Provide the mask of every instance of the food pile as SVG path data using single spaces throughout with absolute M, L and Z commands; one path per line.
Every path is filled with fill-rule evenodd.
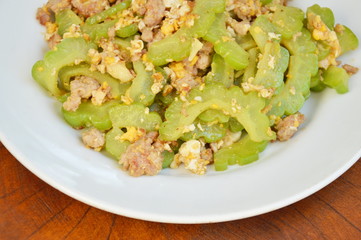
M 359 69 L 338 61 L 338 57 L 358 47 L 358 39 L 350 29 L 335 22 L 331 9 L 313 5 L 306 12 L 294 7 L 286 6 L 286 0 L 97 0 L 49 0 L 37 13 L 37 19 L 46 29 L 45 37 L 50 49 L 33 67 L 32 74 L 35 80 L 62 103 L 62 111 L 64 118 L 73 128 L 82 130 L 82 140 L 87 147 L 99 151 L 104 150 L 117 160 L 122 168 L 132 176 L 156 175 L 164 168 L 177 168 L 181 165 L 194 174 L 205 174 L 208 165 L 214 164 L 215 169 L 221 171 L 234 164 L 244 165 L 256 161 L 269 142 L 290 140 L 304 120 L 304 115 L 299 112 L 312 91 L 321 91 L 326 88 L 333 88 L 339 93 L 347 93 L 349 77 Z

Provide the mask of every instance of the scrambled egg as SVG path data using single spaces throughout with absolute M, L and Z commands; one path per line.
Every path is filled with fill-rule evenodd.
M 171 165 L 169 166 L 172 168 L 178 168 L 181 163 L 184 163 L 186 169 L 196 174 L 201 175 L 205 174 L 207 167 L 206 167 L 210 162 L 210 161 L 202 159 L 201 154 L 201 153 L 204 148 L 204 144 L 201 142 L 197 140 L 191 140 L 182 144 L 182 145 L 179 150 L 179 153 L 175 155 L 174 159 Z
M 262 5 L 259 0 L 227 0 L 226 3 L 226 10 L 229 11 L 233 10 L 240 19 L 249 19 L 255 16 L 262 14 Z
M 182 2 L 184 2 L 184 0 L 163 0 L 163 4 L 164 4 L 166 8 L 177 8 L 181 6 Z
M 186 74 L 186 70 L 183 62 L 173 62 L 169 64 L 169 67 L 172 72 L 171 71 L 170 75 L 174 74 L 177 79 L 183 78 Z
M 210 145 L 213 152 L 217 152 L 219 149 L 231 146 L 232 144 L 236 142 L 241 138 L 242 132 L 243 131 L 235 132 L 227 131 L 226 135 L 220 140 L 216 142 L 212 143 Z
M 135 39 L 130 41 L 131 47 L 127 49 L 130 51 L 131 55 L 138 54 L 136 53 L 141 53 L 144 48 L 144 42 L 142 40 L 138 39 Z
M 229 15 L 227 18 L 227 23 L 229 26 L 228 25 L 227 30 L 231 35 L 233 37 L 237 36 L 236 35 L 236 33 L 241 36 L 243 36 L 247 34 L 251 26 L 250 22 L 248 20 L 244 20 L 239 22 L 231 17 Z
M 90 70 L 94 71 L 97 70 L 103 73 L 107 72 L 113 77 L 120 80 L 122 82 L 127 82 L 131 81 L 134 77 L 130 70 L 126 67 L 125 62 L 122 58 L 119 51 L 116 47 L 113 42 L 103 39 L 99 45 L 103 48 L 103 52 L 99 52 L 94 49 L 90 49 L 88 53 L 89 59 L 90 57 L 91 66 Z M 132 44 L 136 45 L 138 42 Z
M 49 40 L 53 35 L 57 33 L 58 29 L 58 28 L 57 24 L 49 22 L 47 22 L 45 26 L 46 26 L 45 40 Z
M 341 52 L 341 47 L 335 31 L 330 30 L 327 26 L 322 20 L 320 16 L 313 13 L 309 13 L 308 18 L 308 24 L 314 29 L 312 33 L 312 37 L 316 40 L 325 41 L 330 47 L 330 54 L 324 59 L 319 62 L 319 67 L 326 69 L 331 65 L 338 65 L 337 62 L 336 58 L 340 56 Z
M 203 45 L 202 41 L 201 43 L 197 38 L 194 38 L 192 42 L 191 50 L 188 60 L 191 61 L 191 65 L 194 64 L 193 65 L 196 63 L 193 63 L 195 58 L 198 52 L 202 49 Z M 196 62 L 197 58 L 195 61 Z
M 81 30 L 80 25 L 73 24 L 69 27 L 68 31 L 63 34 L 63 37 L 64 39 L 69 38 L 76 38 L 81 37 L 84 35 L 81 32 Z
M 133 12 L 134 12 L 138 13 L 143 12 L 144 15 L 144 12 L 142 11 L 145 11 L 144 8 L 145 3 L 146 5 L 147 0 L 132 0 L 131 8 Z
M 159 72 L 157 72 L 152 75 L 153 83 L 152 87 L 151 85 L 151 90 L 153 94 L 156 94 L 162 91 L 163 88 L 165 83 L 165 79 L 163 75 Z
M 141 129 L 133 127 L 127 127 L 127 132 L 116 138 L 116 140 L 125 141 L 130 141 L 128 142 L 133 143 L 135 142 L 145 135 L 146 131 L 143 129 Z
M 103 82 L 101 86 L 96 90 L 92 92 L 92 96 L 91 100 L 94 105 L 99 106 L 103 104 L 106 101 L 107 97 L 110 93 L 111 88 L 110 87 L 107 82 Z
M 124 11 L 120 12 L 120 17 L 116 24 L 115 25 L 115 30 L 119 30 L 119 29 L 130 25 L 135 23 L 139 23 L 141 20 L 138 16 L 134 16 L 133 12 L 131 10 L 127 9 L 128 10 L 122 10 Z
M 195 15 L 191 14 L 190 15 L 191 9 L 188 2 L 189 1 L 181 0 L 164 0 L 163 2 L 166 8 L 165 14 L 166 18 L 163 20 L 161 28 L 161 32 L 166 36 L 171 34 L 178 30 L 179 28 L 183 26 L 187 26 L 189 27 L 194 25 L 194 21 L 196 17 Z
M 272 88 L 267 89 L 262 85 L 260 85 L 252 84 L 253 78 L 251 78 L 246 82 L 241 83 L 241 85 L 245 93 L 251 92 L 254 91 L 258 92 L 258 95 L 261 97 L 269 99 L 274 95 L 274 89 Z

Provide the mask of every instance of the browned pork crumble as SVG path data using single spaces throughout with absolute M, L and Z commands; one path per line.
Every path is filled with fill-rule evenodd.
M 277 137 L 279 141 L 286 141 L 290 139 L 297 131 L 299 126 L 303 123 L 305 119 L 303 114 L 299 113 L 295 113 L 297 114 L 290 115 L 284 118 L 277 123 L 275 129 L 276 127 L 277 133 Z

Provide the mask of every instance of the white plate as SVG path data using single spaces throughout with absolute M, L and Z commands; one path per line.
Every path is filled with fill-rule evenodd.
M 32 65 L 36 60 L 41 59 L 46 48 L 40 33 L 44 31 L 35 20 L 36 8 L 42 5 L 42 0 L 0 1 L 0 10 L 1 35 L 0 68 L 1 83 L 0 92 L 0 138 L 3 143 L 22 164 L 46 182 L 63 192 L 81 201 L 98 208 L 125 216 L 152 221 L 179 223 L 194 223 L 217 222 L 249 217 L 274 210 L 288 205 L 308 196 L 333 181 L 357 161 L 361 153 L 361 73 L 351 78 L 349 94 L 337 95 L 332 89 L 313 96 L 306 105 L 303 111 L 308 118 L 301 131 L 290 142 L 273 144 L 261 155 L 261 159 L 253 164 L 243 167 L 234 167 L 224 172 L 215 172 L 211 169 L 206 176 L 195 176 L 179 170 L 166 170 L 158 176 L 133 178 L 120 170 L 115 162 L 103 155 L 83 147 L 79 139 L 79 133 L 68 126 L 62 119 L 59 112 L 60 106 L 55 100 L 47 96 L 43 90 L 32 80 L 30 72 Z M 352 0 L 332 0 L 314 1 L 296 0 L 292 2 L 304 8 L 315 3 L 331 7 L 335 12 L 337 21 L 349 26 L 361 37 L 360 16 L 361 2 Z M 351 64 L 361 68 L 361 52 L 359 50 L 344 57 Z

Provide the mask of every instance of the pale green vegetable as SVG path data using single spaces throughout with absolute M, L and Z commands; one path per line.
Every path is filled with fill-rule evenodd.
M 67 32 L 72 25 L 81 25 L 83 22 L 79 16 L 75 14 L 72 10 L 68 9 L 66 9 L 62 11 L 55 15 L 55 21 L 58 26 L 58 34 L 62 37 L 64 33 Z
M 317 49 L 317 47 L 314 41 L 312 41 L 311 34 L 306 28 L 304 28 L 299 32 L 294 34 L 293 38 L 289 39 L 282 39 L 282 43 L 292 55 L 295 55 L 309 53 L 316 53 Z
M 320 16 L 322 20 L 327 26 L 329 29 L 333 29 L 335 24 L 335 18 L 333 13 L 331 9 L 326 7 L 321 7 L 317 4 L 315 4 L 307 9 L 306 15 L 307 17 L 311 14 L 314 14 Z
M 257 67 L 259 59 L 259 55 L 260 53 L 259 48 L 255 47 L 256 48 L 251 48 L 248 52 L 250 57 L 249 58 L 249 64 L 245 70 L 245 71 L 242 77 L 242 82 L 247 82 L 251 80 L 255 77 L 257 71 Z
M 336 32 L 341 48 L 341 54 L 343 54 L 352 50 L 353 50 L 357 49 L 359 45 L 359 41 L 357 37 L 352 31 L 352 30 L 347 27 L 343 25 L 341 25 L 341 30 Z
M 224 123 L 208 123 L 196 120 L 194 123 L 195 127 L 194 130 L 183 134 L 180 139 L 184 141 L 188 141 L 194 139 L 198 139 L 202 138 L 206 143 L 209 143 L 216 142 L 222 139 L 226 134 L 228 126 L 228 124 Z
M 145 70 L 145 66 L 144 65 L 141 61 L 138 61 L 133 63 L 134 69 L 136 73 L 136 78 L 133 79 L 131 87 L 128 90 L 127 94 L 134 102 L 141 103 L 146 106 L 148 106 L 152 104 L 154 100 L 155 96 L 156 95 L 152 92 L 151 87 L 153 84 L 152 73 Z
M 245 165 L 251 163 L 259 159 L 259 153 L 263 151 L 266 147 L 269 141 L 256 142 L 252 141 L 248 134 L 242 138 L 242 139 L 228 147 L 222 149 L 215 153 L 214 158 L 214 163 L 216 171 L 223 171 L 227 169 L 229 165 L 233 165 L 237 163 L 240 165 Z
M 225 123 L 229 121 L 230 117 L 226 115 L 226 114 L 219 110 L 213 109 L 209 109 L 201 113 L 198 117 L 201 121 L 207 122 L 209 123 L 214 122 Z
M 120 138 L 124 133 L 121 129 L 117 128 L 114 128 L 108 132 L 107 133 L 105 139 L 105 150 L 110 154 L 116 159 L 119 160 L 121 156 L 126 150 L 127 148 L 130 144 L 130 142 L 126 141 L 120 140 Z
M 253 48 L 256 48 L 257 46 L 257 45 L 250 33 L 247 33 L 247 34 L 243 36 L 237 35 L 236 38 L 237 43 L 245 50 L 248 51 Z
M 132 1 L 130 0 L 125 0 L 115 5 L 91 17 L 87 18 L 86 23 L 89 24 L 95 24 L 101 22 L 110 17 L 130 7 Z
M 249 30 L 252 36 L 260 50 L 263 54 L 266 43 L 271 40 L 274 41 L 280 41 L 280 39 L 281 35 L 278 33 L 276 28 L 267 17 L 266 15 L 262 15 L 258 17 L 257 17 Z
M 318 62 L 317 55 L 313 54 L 305 54 L 301 55 L 295 55 L 290 57 L 290 64 L 289 71 L 287 75 L 288 77 L 284 86 L 280 93 L 271 99 L 269 105 L 270 110 L 268 113 L 269 115 L 282 116 L 285 114 L 289 115 L 295 113 L 301 109 L 305 101 L 308 97 L 310 93 L 309 91 L 310 87 L 311 76 L 316 75 L 318 68 Z
M 149 109 L 141 104 L 133 104 L 131 105 L 119 105 L 114 107 L 109 110 L 109 114 L 113 127 L 123 128 L 128 127 L 135 127 L 144 129 L 148 131 L 153 131 L 159 128 L 162 121 L 158 113 L 154 112 L 149 112 Z
M 161 66 L 173 61 L 180 61 L 188 57 L 191 51 L 193 38 L 199 38 L 204 36 L 208 31 L 215 19 L 217 13 L 222 13 L 225 8 L 225 0 L 214 0 L 210 1 L 206 0 L 195 0 L 195 6 L 192 12 L 198 17 L 194 22 L 194 26 L 188 27 L 184 26 L 175 33 L 161 40 L 150 45 L 147 56 L 152 63 L 157 66 Z
M 298 8 L 278 5 L 275 12 L 271 15 L 270 16 L 272 22 L 275 27 L 277 32 L 280 33 L 283 39 L 288 39 L 292 38 L 292 36 L 298 32 L 300 32 L 303 27 L 304 15 L 303 11 L 302 10 Z
M 236 70 L 240 70 L 245 68 L 248 64 L 248 53 L 240 46 L 237 43 L 230 35 L 226 28 L 226 16 L 223 14 L 217 14 L 216 18 L 212 25 L 205 36 L 203 38 L 208 41 L 214 44 L 214 49 L 216 53 L 223 57 L 228 64 Z
M 56 49 L 49 51 L 45 54 L 44 59 L 39 61 L 35 63 L 32 69 L 32 75 L 35 80 L 48 91 L 55 96 L 59 96 L 64 93 L 58 86 L 58 74 L 61 68 L 67 66 L 74 66 L 76 61 L 88 61 L 88 50 L 96 48 L 96 45 L 81 38 L 67 38 L 57 45 Z
M 201 97 L 203 101 L 193 104 L 187 104 L 179 100 L 172 103 L 168 108 L 165 114 L 166 120 L 161 126 L 159 130 L 161 139 L 169 141 L 178 139 L 183 133 L 188 131 L 196 118 L 203 112 L 209 109 L 219 109 L 223 110 L 225 114 L 236 118 L 244 127 L 249 134 L 252 140 L 257 142 L 267 140 L 271 140 L 275 138 L 275 134 L 271 130 L 269 121 L 266 115 L 261 112 L 265 105 L 264 100 L 260 98 L 254 93 L 244 94 L 240 88 L 236 86 L 234 86 L 228 89 L 221 85 L 207 85 L 203 90 L 197 89 L 193 89 L 189 94 L 188 99 L 193 99 L 197 96 Z
M 284 84 L 283 80 L 284 78 L 284 73 L 288 67 L 289 59 L 289 55 L 288 51 L 284 48 L 280 46 L 279 42 L 267 42 L 264 48 L 264 52 L 257 66 L 258 70 L 252 83 L 253 84 L 262 86 L 267 89 L 273 89 L 276 94 L 277 94 Z
M 110 109 L 120 104 L 118 101 L 110 101 L 101 105 L 102 106 L 96 106 L 89 101 L 81 103 L 77 110 L 73 112 L 74 111 L 68 111 L 63 108 L 62 109 L 63 116 L 67 123 L 73 127 L 77 129 L 94 126 L 96 128 L 100 130 L 108 130 L 112 128 L 112 125 L 109 114 Z
M 86 64 L 80 64 L 82 65 L 69 66 L 62 68 L 59 73 L 60 86 L 67 91 L 70 91 L 70 82 L 73 77 L 80 76 L 85 76 L 93 78 L 101 84 L 106 83 L 111 87 L 111 94 L 113 98 L 120 98 L 121 95 L 125 94 L 126 90 L 129 88 L 130 84 L 128 83 L 124 84 L 120 83 L 118 79 L 113 78 L 113 77 L 106 73 L 101 73 L 98 71 L 90 71 L 90 65 Z
M 234 81 L 234 70 L 220 55 L 216 54 L 213 57 L 213 62 L 212 60 L 211 68 L 212 70 L 207 74 L 206 81 L 207 84 L 214 83 L 218 83 L 222 84 L 227 88 L 233 85 Z
M 141 104 L 123 105 L 119 105 L 112 107 L 109 111 L 109 116 L 113 129 L 106 134 L 106 143 L 105 148 L 111 155 L 117 159 L 120 159 L 121 155 L 126 151 L 126 149 L 130 144 L 130 142 L 121 139 L 121 136 L 125 133 L 120 129 L 125 128 L 134 127 L 144 129 L 148 131 L 153 131 L 157 129 L 162 122 L 160 116 L 155 112 L 149 112 L 149 109 L 145 107 Z
M 343 94 L 348 92 L 348 81 L 350 77 L 347 73 L 346 70 L 340 67 L 332 66 L 330 66 L 323 74 L 323 83 L 329 87 L 334 88 L 339 94 Z

